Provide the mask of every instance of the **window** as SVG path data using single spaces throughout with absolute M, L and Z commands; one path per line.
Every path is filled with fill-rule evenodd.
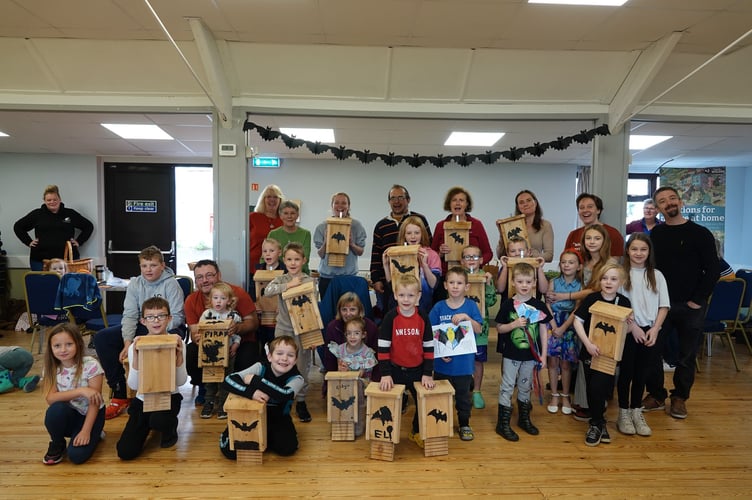
M 626 216 L 626 221 L 629 222 L 643 217 L 642 206 L 645 199 L 652 197 L 657 188 L 658 178 L 658 174 L 629 174 L 628 178 Z

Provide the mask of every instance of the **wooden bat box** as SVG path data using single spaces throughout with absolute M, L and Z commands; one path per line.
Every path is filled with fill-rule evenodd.
M 323 325 L 318 305 L 316 291 L 316 286 L 314 280 L 285 291 L 282 295 L 288 309 L 294 333 L 300 337 L 303 348 L 315 347 L 323 344 L 323 338 L 321 332 Z
M 171 406 L 171 394 L 176 388 L 176 335 L 147 335 L 140 337 L 136 345 L 138 352 L 138 370 L 139 374 L 138 391 L 144 398 L 143 411 L 147 412 L 169 410 Z
M 256 270 L 253 276 L 257 300 L 255 301 L 256 308 L 260 315 L 260 324 L 263 326 L 274 326 L 276 323 L 276 318 L 278 306 L 278 300 L 276 296 L 267 297 L 263 293 L 263 289 L 275 278 L 285 273 L 281 270 Z
M 496 223 L 500 233 L 505 250 L 509 244 L 509 239 L 516 236 L 524 239 L 528 243 L 528 247 L 530 247 L 530 241 L 528 235 L 525 219 L 525 215 L 522 214 L 511 217 L 497 220 Z
M 478 306 L 481 315 L 485 317 L 485 287 L 486 283 L 485 276 L 485 272 L 481 272 L 479 273 L 469 274 L 468 277 L 469 288 L 465 296 L 470 300 L 474 301 Z
M 389 263 L 391 274 L 393 284 L 400 275 L 404 275 L 413 274 L 420 283 L 420 270 L 418 260 L 418 252 L 421 245 L 404 245 L 402 246 L 395 246 L 389 247 L 386 251 L 389 259 Z
M 537 259 L 533 258 L 529 258 L 509 257 L 507 262 L 508 262 L 507 291 L 508 297 L 512 297 L 516 292 L 513 282 L 513 270 L 515 265 L 519 263 L 526 263 L 530 265 L 535 269 L 536 273 L 535 277 L 537 280 L 537 269 L 539 265 Z M 537 281 L 536 283 L 536 288 L 533 294 L 534 296 L 537 292 Z
M 242 464 L 261 464 L 263 451 L 265 451 L 267 444 L 267 431 L 266 404 L 234 394 L 229 394 L 224 405 L 225 410 L 228 414 L 228 431 L 230 442 L 230 449 L 236 451 L 237 463 Z
M 471 226 L 471 222 L 467 221 L 445 221 L 443 226 L 444 230 L 444 241 L 450 248 L 450 252 L 445 255 L 445 261 L 459 263 L 462 259 L 462 252 L 464 248 L 470 245 L 469 238 L 469 234 Z
M 345 264 L 345 259 L 349 252 L 349 242 L 352 220 L 351 218 L 330 217 L 326 219 L 326 241 L 325 241 L 328 264 L 333 267 L 343 267 Z
M 617 362 L 621 360 L 626 336 L 628 332 L 626 323 L 626 319 L 631 315 L 632 309 L 604 302 L 598 301 L 589 308 L 591 315 L 590 328 L 588 333 L 589 339 L 600 349 L 600 355 L 592 359 L 590 368 L 609 374 L 615 374 Z
M 220 382 L 224 379 L 225 373 L 225 369 L 228 365 L 229 359 L 229 340 L 228 331 L 234 322 L 230 319 L 224 320 L 209 320 L 201 321 L 198 326 L 200 335 L 198 366 L 202 368 L 204 382 Z
M 454 389 L 448 380 L 437 380 L 433 389 L 425 389 L 420 382 L 414 382 L 418 398 L 417 410 L 419 417 L 419 427 L 421 437 L 424 441 L 424 456 L 448 455 L 448 438 L 453 435 L 453 404 Z
M 370 458 L 379 460 L 394 461 L 394 446 L 399 443 L 402 401 L 402 395 L 405 389 L 404 384 L 395 384 L 390 391 L 381 391 L 378 382 L 371 382 L 365 390 L 367 404 L 366 413 L 366 440 L 371 441 L 371 453 Z
M 358 371 L 331 371 L 326 373 L 327 387 L 327 421 L 331 423 L 332 441 L 355 441 L 355 425 L 358 421 L 358 386 Z

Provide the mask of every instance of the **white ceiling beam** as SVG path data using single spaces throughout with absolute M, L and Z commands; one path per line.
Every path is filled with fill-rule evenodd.
M 631 113 L 646 90 L 660 70 L 683 35 L 683 32 L 673 32 L 656 42 L 642 52 L 609 105 L 609 127 L 612 133 L 616 134 L 628 119 Z
M 216 41 L 202 19 L 193 17 L 187 19 L 193 34 L 198 51 L 208 79 L 209 90 L 211 94 L 210 99 L 217 108 L 221 123 L 224 128 L 232 128 L 232 97 L 227 77 L 224 71 Z

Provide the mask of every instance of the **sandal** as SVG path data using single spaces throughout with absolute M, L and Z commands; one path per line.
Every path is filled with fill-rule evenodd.
M 560 395 L 562 399 L 562 406 L 561 410 L 564 415 L 569 415 L 571 414 L 573 410 L 571 406 L 570 399 L 570 395 L 568 394 L 560 394 Z
M 560 394 L 556 393 L 552 393 L 551 395 L 551 399 L 550 403 L 547 408 L 548 412 L 554 414 L 558 412 L 559 404 L 559 400 Z

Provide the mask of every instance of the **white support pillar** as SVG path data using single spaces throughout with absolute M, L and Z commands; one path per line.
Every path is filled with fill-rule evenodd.
M 597 195 L 603 199 L 604 207 L 600 220 L 618 229 L 623 233 L 625 229 L 625 221 L 628 173 L 631 161 L 628 147 L 629 141 L 629 122 L 618 133 L 608 136 L 596 136 L 593 146 L 592 179 L 590 192 Z

